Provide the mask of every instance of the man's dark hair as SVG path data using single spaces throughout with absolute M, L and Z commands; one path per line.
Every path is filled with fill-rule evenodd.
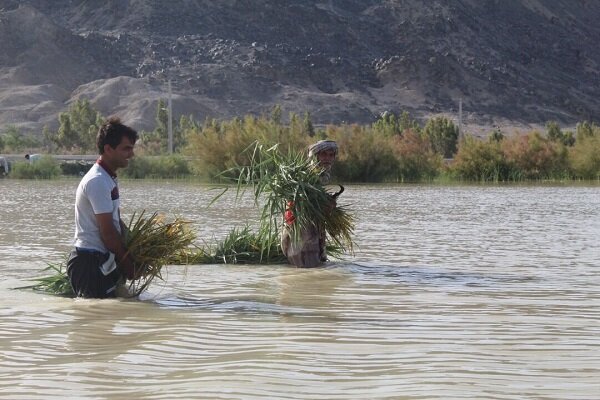
M 127 137 L 134 145 L 139 136 L 135 130 L 125 125 L 123 125 L 118 117 L 111 117 L 103 123 L 99 129 L 96 140 L 97 146 L 100 154 L 104 154 L 104 145 L 108 144 L 114 149 L 120 144 L 123 137 Z

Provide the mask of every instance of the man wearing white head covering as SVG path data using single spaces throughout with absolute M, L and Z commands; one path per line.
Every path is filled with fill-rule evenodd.
M 282 236 L 282 249 L 288 260 L 292 264 L 298 267 L 316 267 L 327 260 L 325 245 L 326 238 L 324 229 L 316 226 L 312 226 L 302 231 L 298 242 L 294 242 L 287 227 L 293 223 L 295 218 L 290 210 L 285 216 L 286 222 Z M 321 184 L 325 185 L 329 183 L 331 175 L 331 169 L 337 155 L 338 147 L 335 141 L 329 140 L 321 140 L 308 147 L 309 156 L 314 158 L 316 163 L 324 169 L 320 176 Z M 335 200 L 332 200 L 332 206 L 335 207 Z
M 324 168 L 321 174 L 321 184 L 328 184 L 331 177 L 331 169 L 338 152 L 338 147 L 336 142 L 331 140 L 321 140 L 308 147 L 309 157 L 314 157 L 317 164 Z

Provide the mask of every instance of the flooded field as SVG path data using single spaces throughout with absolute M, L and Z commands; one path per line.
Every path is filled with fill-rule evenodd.
M 600 391 L 600 185 L 431 186 L 426 185 L 348 186 L 339 203 L 348 204 L 357 217 L 356 254 L 317 269 L 301 270 L 289 266 L 207 265 L 169 266 L 164 281 L 156 281 L 139 300 L 88 300 L 61 298 L 14 288 L 28 284 L 27 279 L 40 275 L 48 262 L 59 262 L 70 249 L 73 232 L 73 203 L 77 180 L 43 181 L 0 180 L 0 383 L 0 399 L 388 399 L 598 399 Z M 236 205 L 231 195 L 206 208 L 216 192 L 205 186 L 182 182 L 122 181 L 121 192 L 124 218 L 143 209 L 189 218 L 202 241 L 212 242 L 233 228 L 256 220 L 256 212 L 249 200 Z

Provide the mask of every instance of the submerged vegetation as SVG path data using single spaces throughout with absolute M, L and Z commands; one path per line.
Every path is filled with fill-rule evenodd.
M 279 238 L 277 234 L 273 235 L 265 236 L 263 232 L 253 232 L 247 224 L 246 226 L 239 228 L 233 228 L 222 240 L 210 245 L 190 251 L 179 264 L 280 264 L 288 262 L 285 256 L 282 252 L 279 243 Z
M 168 117 L 163 103 L 159 102 L 156 115 L 156 128 L 150 132 L 141 132 L 134 159 L 128 169 L 123 170 L 123 176 L 131 178 L 191 178 L 214 182 L 222 179 L 221 172 L 237 165 L 246 165 L 248 160 L 244 150 L 256 141 L 269 145 L 279 144 L 280 148 L 301 151 L 318 139 L 329 138 L 338 142 L 340 149 L 335 171 L 336 178 L 345 182 L 428 182 L 436 180 L 485 181 L 560 180 L 568 179 L 600 180 L 600 127 L 593 122 L 583 121 L 572 131 L 562 131 L 557 122 L 549 121 L 544 132 L 534 131 L 510 135 L 499 130 L 491 131 L 484 140 L 460 132 L 452 120 L 442 116 L 433 117 L 421 123 L 415 120 L 406 112 L 398 114 L 386 112 L 370 125 L 344 124 L 315 127 L 308 112 L 302 116 L 292 113 L 284 120 L 280 106 L 275 106 L 270 115 L 254 116 L 224 120 L 209 119 L 199 122 L 185 115 L 173 122 L 173 154 L 169 154 L 167 135 Z M 45 128 L 42 141 L 20 134 L 14 126 L 0 134 L 0 151 L 20 152 L 33 148 L 43 149 L 44 153 L 79 153 L 94 154 L 94 136 L 102 117 L 85 98 L 72 104 L 68 111 L 59 115 L 59 129 L 55 133 Z M 59 171 L 46 165 L 39 170 L 15 164 L 8 177 L 23 178 L 51 178 L 63 174 L 81 174 L 85 169 L 61 164 Z
M 66 268 L 67 258 L 61 263 L 53 264 L 49 264 L 42 272 L 46 273 L 46 271 L 50 272 L 53 274 L 31 279 L 34 283 L 31 285 L 19 288 L 17 289 L 31 289 L 55 295 L 69 297 L 74 297 L 75 294 L 72 288 L 68 277 Z

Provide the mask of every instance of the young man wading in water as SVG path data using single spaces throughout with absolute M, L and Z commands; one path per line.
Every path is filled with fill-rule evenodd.
M 290 230 L 288 228 L 294 221 L 294 217 L 290 210 L 285 215 L 286 223 L 282 235 L 282 241 L 281 245 L 284 254 L 290 263 L 298 267 L 316 267 L 327 261 L 325 229 L 318 222 L 304 230 L 300 233 L 300 237 L 297 243 L 293 241 Z M 321 140 L 309 147 L 309 157 L 314 157 L 316 164 L 323 168 L 320 178 L 321 185 L 325 185 L 330 182 L 331 174 L 331 169 L 337 155 L 338 147 L 335 141 L 327 140 Z M 331 208 L 335 208 L 335 197 L 331 197 Z
M 72 288 L 77 296 L 91 298 L 103 298 L 116 297 L 116 286 L 125 279 L 135 279 L 133 262 L 127 254 L 123 236 L 126 227 L 120 217 L 119 203 L 120 204 L 116 172 L 120 168 L 127 167 L 129 161 L 134 155 L 134 146 L 138 137 L 137 132 L 131 128 L 122 124 L 118 118 L 111 118 L 100 127 L 96 140 L 100 156 L 95 164 L 82 179 L 77 189 L 75 205 L 75 249 L 70 255 L 67 265 L 67 271 Z

